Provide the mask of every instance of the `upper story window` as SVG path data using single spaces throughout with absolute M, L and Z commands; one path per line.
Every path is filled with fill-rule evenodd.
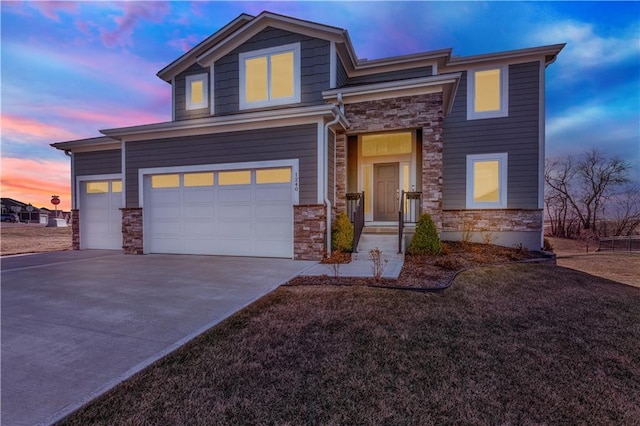
M 503 117 L 508 116 L 508 66 L 500 66 L 498 67 L 469 70 L 467 74 L 467 119 L 477 119 Z
M 186 109 L 191 110 L 205 108 L 208 106 L 208 76 L 205 72 L 204 74 L 190 75 L 186 77 Z
M 466 207 L 470 209 L 507 208 L 507 165 L 508 153 L 498 153 L 496 154 L 480 154 L 467 156 L 466 191 Z
M 240 109 L 256 108 L 268 106 L 289 104 L 300 102 L 300 43 L 291 44 L 239 54 L 240 92 Z

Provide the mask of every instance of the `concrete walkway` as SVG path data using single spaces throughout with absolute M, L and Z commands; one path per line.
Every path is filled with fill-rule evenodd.
M 1 302 L 2 364 L 1 424 L 6 425 L 50 424 L 139 371 L 148 365 L 310 267 L 316 263 L 280 259 L 163 255 L 130 256 L 119 252 L 95 251 L 68 251 L 2 258 L 2 298 Z

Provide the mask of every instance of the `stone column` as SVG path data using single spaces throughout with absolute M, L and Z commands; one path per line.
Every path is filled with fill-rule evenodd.
M 321 260 L 325 254 L 326 248 L 325 244 L 326 230 L 326 206 L 321 204 L 315 205 L 300 205 L 294 206 L 294 260 Z
M 440 107 L 438 115 L 433 115 L 428 123 L 422 127 L 422 192 L 423 194 L 422 207 L 423 212 L 430 214 L 438 230 L 442 230 L 442 181 L 443 165 L 442 110 Z
M 72 209 L 71 212 L 72 239 L 72 250 L 80 250 L 80 218 L 78 209 Z
M 121 208 L 122 214 L 122 225 L 123 247 L 125 254 L 143 254 L 143 212 L 142 208 Z
M 346 206 L 347 172 L 347 135 L 343 132 L 336 133 L 336 144 L 335 149 L 336 153 L 335 174 L 336 196 L 335 207 L 337 212 L 346 212 Z

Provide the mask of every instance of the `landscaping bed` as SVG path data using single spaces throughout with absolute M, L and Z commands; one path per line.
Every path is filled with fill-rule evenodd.
M 381 279 L 376 281 L 373 277 L 367 278 L 343 277 L 338 275 L 308 276 L 299 276 L 286 283 L 291 286 L 308 285 L 342 285 L 403 287 L 415 289 L 431 289 L 446 288 L 456 274 L 460 271 L 480 266 L 492 265 L 527 260 L 549 258 L 544 253 L 534 252 L 519 248 L 512 248 L 488 244 L 457 242 L 442 242 L 442 252 L 438 255 L 405 255 L 405 261 L 401 272 L 397 280 Z

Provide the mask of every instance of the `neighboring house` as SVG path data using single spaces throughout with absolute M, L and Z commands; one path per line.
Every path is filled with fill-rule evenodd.
M 298 259 L 320 259 L 326 251 L 332 217 L 347 208 L 355 193 L 364 193 L 364 225 L 398 226 L 400 199 L 408 191 L 418 199 L 420 210 L 431 214 L 443 239 L 459 239 L 468 233 L 479 241 L 486 232 L 498 244 L 538 249 L 542 246 L 545 130 L 545 68 L 554 61 L 564 44 L 467 57 L 453 57 L 451 49 L 373 60 L 358 60 L 346 30 L 266 12 L 255 17 L 243 14 L 157 73 L 172 87 L 172 121 L 100 131 L 104 137 L 51 144 L 72 155 L 73 233 L 74 248 L 123 248 L 126 253 L 173 253 L 284 257 Z
M 29 204 L 18 201 L 11 198 L 1 198 L 1 207 L 2 213 L 16 213 L 19 221 L 26 223 L 41 223 L 46 224 L 49 216 L 48 210 L 43 208 L 38 209 L 32 206 L 32 210 L 30 213 L 27 208 Z

